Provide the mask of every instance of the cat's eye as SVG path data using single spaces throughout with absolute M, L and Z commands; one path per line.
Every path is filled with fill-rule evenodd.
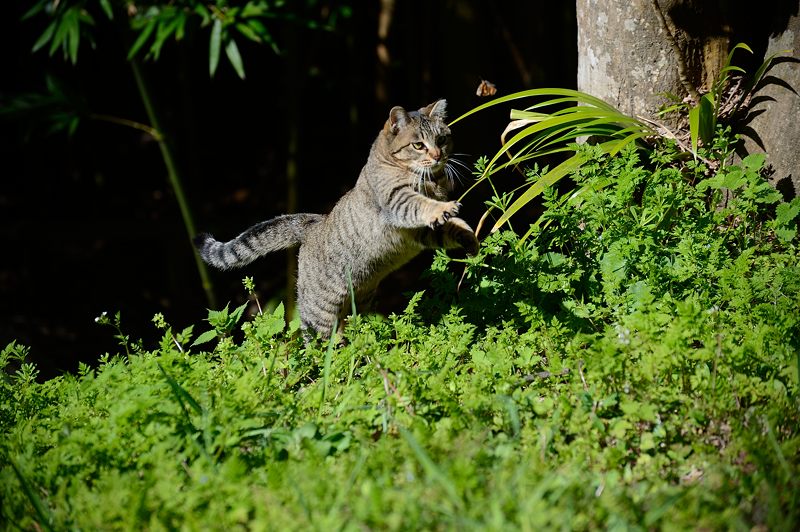
M 424 143 L 420 142 L 414 142 L 413 144 L 412 142 L 412 147 L 417 150 L 423 150 L 425 147 Z
M 437 137 L 436 142 L 437 146 L 442 147 L 446 145 L 448 140 L 448 137 L 444 135 Z

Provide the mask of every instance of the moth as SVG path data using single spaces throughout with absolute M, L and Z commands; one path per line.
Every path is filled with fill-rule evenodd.
M 476 91 L 476 95 L 480 97 L 487 97 L 495 95 L 497 91 L 496 85 L 486 79 L 482 79 Z

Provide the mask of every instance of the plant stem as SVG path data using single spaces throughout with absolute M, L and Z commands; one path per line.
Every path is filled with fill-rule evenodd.
M 92 113 L 88 116 L 92 119 L 103 121 L 129 127 L 146 133 L 151 136 L 155 140 L 161 142 L 163 139 L 160 133 L 156 128 L 131 120 L 110 115 Z
M 190 242 L 197 233 L 191 212 L 183 190 L 181 179 L 176 167 L 170 147 L 159 124 L 157 115 L 152 104 L 148 88 L 141 73 L 138 61 L 134 58 L 130 62 L 138 90 L 153 130 L 157 133 L 154 137 L 158 143 L 164 163 L 166 167 L 169 181 L 179 206 L 184 225 Z M 211 308 L 216 308 L 216 300 L 207 267 L 202 261 L 198 253 L 193 251 L 195 262 L 208 303 Z

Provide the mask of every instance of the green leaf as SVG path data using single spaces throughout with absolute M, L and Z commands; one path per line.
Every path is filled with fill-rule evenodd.
M 205 332 L 198 336 L 196 340 L 191 344 L 191 348 L 192 347 L 206 343 L 212 340 L 217 337 L 218 333 L 214 328 L 210 330 Z
M 156 28 L 158 21 L 155 19 L 150 19 L 147 23 L 141 30 L 136 40 L 129 51 L 127 58 L 130 62 L 135 56 L 145 43 Z
M 700 138 L 706 146 L 710 146 L 713 140 L 716 126 L 716 111 L 714 101 L 710 95 L 703 95 L 699 103 L 698 126 L 698 132 Z
M 47 5 L 51 3 L 49 0 L 40 0 L 35 4 L 26 12 L 22 15 L 21 20 L 23 21 L 28 19 L 42 11 Z
M 156 60 L 159 58 L 161 49 L 164 43 L 179 27 L 183 19 L 183 13 L 178 13 L 174 16 L 166 20 L 162 19 L 158 26 L 155 39 L 151 47 L 150 52 Z
M 241 23 L 236 23 L 235 28 L 245 37 L 250 40 L 254 42 L 259 43 L 263 42 L 260 36 L 249 26 L 245 24 Z
M 69 52 L 69 57 L 74 66 L 77 62 L 79 45 L 80 41 L 80 31 L 79 24 L 76 19 L 74 24 L 70 25 L 69 30 Z
M 691 108 L 688 114 L 690 134 L 690 141 L 692 154 L 696 157 L 697 153 L 698 141 L 699 136 L 700 110 L 699 105 Z
M 800 214 L 800 197 L 794 199 L 789 203 L 781 203 L 776 208 L 776 217 L 775 221 L 780 225 L 787 224 Z
M 65 44 L 68 31 L 68 23 L 63 15 L 59 20 L 53 37 L 51 40 L 49 51 L 49 55 L 52 56 L 59 47 Z
M 188 412 L 185 407 L 185 403 L 188 403 L 191 408 L 198 414 L 203 414 L 203 409 L 199 403 L 170 375 L 166 371 L 163 367 L 160 362 L 156 362 L 158 367 L 167 381 L 172 391 L 179 403 L 183 408 L 188 422 Z
M 33 507 L 40 522 L 46 530 L 52 531 L 52 515 L 47 507 L 27 480 L 14 460 L 8 457 L 8 460 L 25 494 Z
M 219 19 L 215 19 L 213 24 L 210 38 L 209 53 L 209 72 L 211 77 L 214 76 L 219 62 L 222 28 L 222 21 Z
M 241 79 L 245 79 L 245 73 L 242 59 L 235 41 L 231 36 L 225 48 L 226 55 L 240 78 Z
M 797 234 L 797 229 L 794 227 L 787 228 L 783 227 L 775 228 L 775 234 L 782 242 L 787 244 L 793 240 Z
M 332 356 L 336 343 L 336 334 L 338 327 L 338 319 L 334 319 L 334 320 L 328 345 L 325 355 L 323 367 L 323 380 L 320 401 L 317 413 L 317 417 L 319 420 L 322 416 L 323 407 L 325 402 L 329 379 Z
M 399 426 L 398 428 L 401 435 L 406 441 L 409 446 L 428 477 L 435 481 L 444 489 L 446 494 L 450 500 L 455 506 L 460 508 L 463 504 L 463 500 L 459 497 L 458 492 L 453 482 L 435 463 L 409 430 Z
M 746 156 L 742 161 L 744 168 L 748 170 L 757 171 L 761 169 L 766 161 L 766 155 L 762 153 L 754 153 Z
M 53 20 L 47 27 L 37 40 L 33 46 L 32 52 L 36 52 L 49 42 L 52 38 L 54 33 L 57 26 L 58 20 Z
M 109 20 L 113 20 L 113 10 L 112 8 L 109 0 L 99 0 L 101 7 Z
M 284 306 L 282 301 L 271 314 L 264 314 L 257 316 L 254 322 L 257 337 L 262 341 L 272 338 L 283 331 L 286 326 L 284 315 Z
M 241 13 L 241 17 L 244 18 L 263 15 L 262 14 L 267 11 L 267 4 L 264 4 L 252 2 L 248 2 L 244 7 Z
M 232 329 L 241 319 L 245 310 L 249 304 L 249 302 L 245 302 L 245 303 L 235 309 L 230 315 L 228 323 L 229 329 Z

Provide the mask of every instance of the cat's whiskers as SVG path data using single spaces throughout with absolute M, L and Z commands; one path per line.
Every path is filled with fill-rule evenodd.
M 459 175 L 456 168 L 446 164 L 445 169 L 445 173 L 447 177 L 449 189 L 451 190 L 455 188 L 455 182 L 457 181 L 461 184 L 463 184 L 463 181 Z
M 426 173 L 427 168 L 422 166 L 412 166 L 411 169 L 413 173 L 416 177 L 414 187 L 417 192 L 423 195 L 427 196 L 427 192 L 425 184 L 426 177 Z
M 463 171 L 469 172 L 469 167 L 463 162 L 453 157 L 447 159 L 445 167 L 446 171 L 450 172 L 448 175 L 452 176 L 451 181 L 453 177 L 461 184 L 463 184 L 463 181 L 461 173 Z

